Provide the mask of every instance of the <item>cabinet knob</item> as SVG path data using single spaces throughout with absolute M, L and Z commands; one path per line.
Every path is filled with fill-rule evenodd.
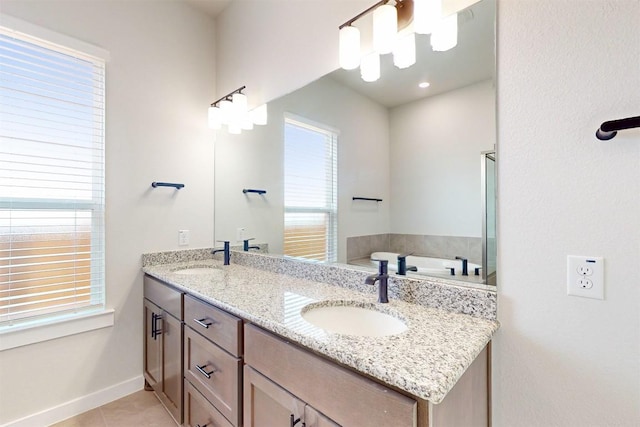
M 198 371 L 204 376 L 208 379 L 210 379 L 212 374 L 217 371 L 214 369 L 210 370 L 212 371 L 207 372 L 204 368 L 208 365 L 206 364 L 201 366 L 197 365 L 195 366 Z

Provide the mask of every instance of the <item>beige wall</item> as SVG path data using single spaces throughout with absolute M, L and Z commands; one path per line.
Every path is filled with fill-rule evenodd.
M 0 425 L 27 416 L 100 392 L 141 376 L 142 372 L 142 281 L 140 257 L 143 252 L 178 249 L 178 229 L 190 229 L 192 247 L 210 247 L 213 239 L 213 133 L 206 126 L 206 108 L 215 96 L 214 22 L 179 2 L 166 2 L 122 1 L 1 1 L 0 5 L 1 12 L 101 47 L 111 53 L 106 70 L 107 91 L 106 120 L 106 242 L 107 307 L 115 309 L 115 326 L 94 331 L 0 352 Z M 187 186 L 178 192 L 167 188 L 150 189 L 150 183 L 155 180 L 182 182 Z
M 612 142 L 598 142 L 592 135 L 603 120 L 638 115 L 640 39 L 640 3 L 636 0 L 499 0 L 498 51 L 499 261 L 499 316 L 502 326 L 494 342 L 493 385 L 494 426 L 630 426 L 640 424 L 640 325 L 638 314 L 640 291 L 636 272 L 640 251 L 640 148 L 638 131 L 621 132 Z M 292 27 L 290 16 L 271 13 L 267 19 L 247 18 L 238 29 L 224 19 L 250 15 L 251 2 L 236 2 L 223 16 L 218 33 L 221 44 L 230 39 L 243 50 L 226 50 L 217 70 L 226 83 L 241 68 L 243 81 L 253 82 L 268 99 L 276 98 L 334 69 L 337 61 L 337 23 L 352 17 L 352 11 L 335 9 L 331 17 L 319 2 L 305 2 L 304 12 Z M 605 301 L 566 296 L 566 257 L 569 253 L 605 257 Z M 275 36 L 314 48 L 292 48 L 272 43 Z

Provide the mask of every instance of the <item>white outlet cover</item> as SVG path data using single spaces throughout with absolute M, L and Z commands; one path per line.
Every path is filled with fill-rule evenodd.
M 185 246 L 189 245 L 189 230 L 179 230 L 179 246 Z
M 604 298 L 604 259 L 601 257 L 571 256 L 567 256 L 567 294 L 570 295 L 603 300 Z

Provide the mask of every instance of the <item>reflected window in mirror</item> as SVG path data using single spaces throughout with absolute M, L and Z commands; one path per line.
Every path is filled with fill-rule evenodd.
M 328 127 L 296 116 L 286 115 L 284 130 L 284 255 L 324 262 L 335 262 L 337 258 L 337 146 L 338 132 Z

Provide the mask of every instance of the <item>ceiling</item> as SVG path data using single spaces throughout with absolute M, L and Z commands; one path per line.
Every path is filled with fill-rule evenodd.
M 183 1 L 191 6 L 213 18 L 217 17 L 222 11 L 232 0 L 181 0 Z

